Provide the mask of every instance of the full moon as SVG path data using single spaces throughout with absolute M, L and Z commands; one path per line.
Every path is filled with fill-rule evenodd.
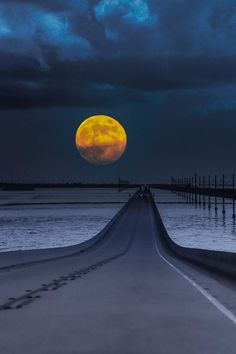
M 77 149 L 82 157 L 89 162 L 93 164 L 100 165 L 106 165 L 111 164 L 119 159 L 123 154 L 126 148 L 127 144 L 127 136 L 125 130 L 121 124 L 115 119 L 111 117 L 104 115 L 96 115 L 91 117 L 84 120 L 77 130 L 75 140 Z

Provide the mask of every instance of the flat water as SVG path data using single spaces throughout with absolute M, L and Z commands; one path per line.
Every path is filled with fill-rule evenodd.
M 211 198 L 211 209 L 209 209 L 207 203 L 205 208 L 201 205 L 196 206 L 192 204 L 188 204 L 186 198 L 179 196 L 178 194 L 167 191 L 159 190 L 153 190 L 157 206 L 165 226 L 171 238 L 177 243 L 183 246 L 195 248 L 236 252 L 236 220 L 232 218 L 232 201 L 226 199 L 225 217 L 222 212 L 222 198 L 218 198 L 218 209 L 216 214 L 214 204 L 214 198 Z
M 6 251 L 60 247 L 78 244 L 91 238 L 104 228 L 104 227 L 120 209 L 129 198 L 129 194 L 134 193 L 134 190 L 127 190 L 120 192 L 116 189 L 82 189 L 69 188 L 65 189 L 37 189 L 33 191 L 0 191 L 0 252 Z

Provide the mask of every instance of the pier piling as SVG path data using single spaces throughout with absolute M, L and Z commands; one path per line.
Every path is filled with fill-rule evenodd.
M 233 214 L 232 215 L 233 219 L 235 219 L 235 200 L 234 195 L 232 201 L 233 210 Z M 235 175 L 233 172 L 232 181 L 232 188 L 234 192 L 235 186 Z
M 216 213 L 218 209 L 217 202 L 217 197 L 216 193 L 215 194 L 215 211 Z M 217 189 L 217 177 L 215 174 L 215 192 L 216 192 Z
M 225 176 L 223 173 L 222 178 L 222 182 L 223 196 L 222 200 L 223 206 L 222 212 L 224 216 L 225 214 L 225 198 L 224 194 L 225 182 Z
M 208 209 L 211 209 L 211 178 L 209 175 L 208 180 Z

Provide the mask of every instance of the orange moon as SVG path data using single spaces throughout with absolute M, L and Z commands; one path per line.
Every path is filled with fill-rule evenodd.
M 100 165 L 106 165 L 111 164 L 118 160 L 122 156 L 125 151 L 127 144 L 127 135 L 122 125 L 115 119 L 111 117 L 104 115 L 96 115 L 91 117 L 84 120 L 77 130 L 75 140 L 76 146 L 80 154 L 84 159 L 93 164 Z

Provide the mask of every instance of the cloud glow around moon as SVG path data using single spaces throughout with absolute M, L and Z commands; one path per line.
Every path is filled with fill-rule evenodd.
M 96 115 L 91 117 L 84 120 L 77 130 L 75 140 L 77 149 L 82 157 L 89 162 L 93 164 L 100 165 L 106 165 L 111 164 L 118 160 L 122 156 L 125 151 L 127 144 L 127 135 L 122 125 L 115 119 L 111 117 L 104 115 Z

